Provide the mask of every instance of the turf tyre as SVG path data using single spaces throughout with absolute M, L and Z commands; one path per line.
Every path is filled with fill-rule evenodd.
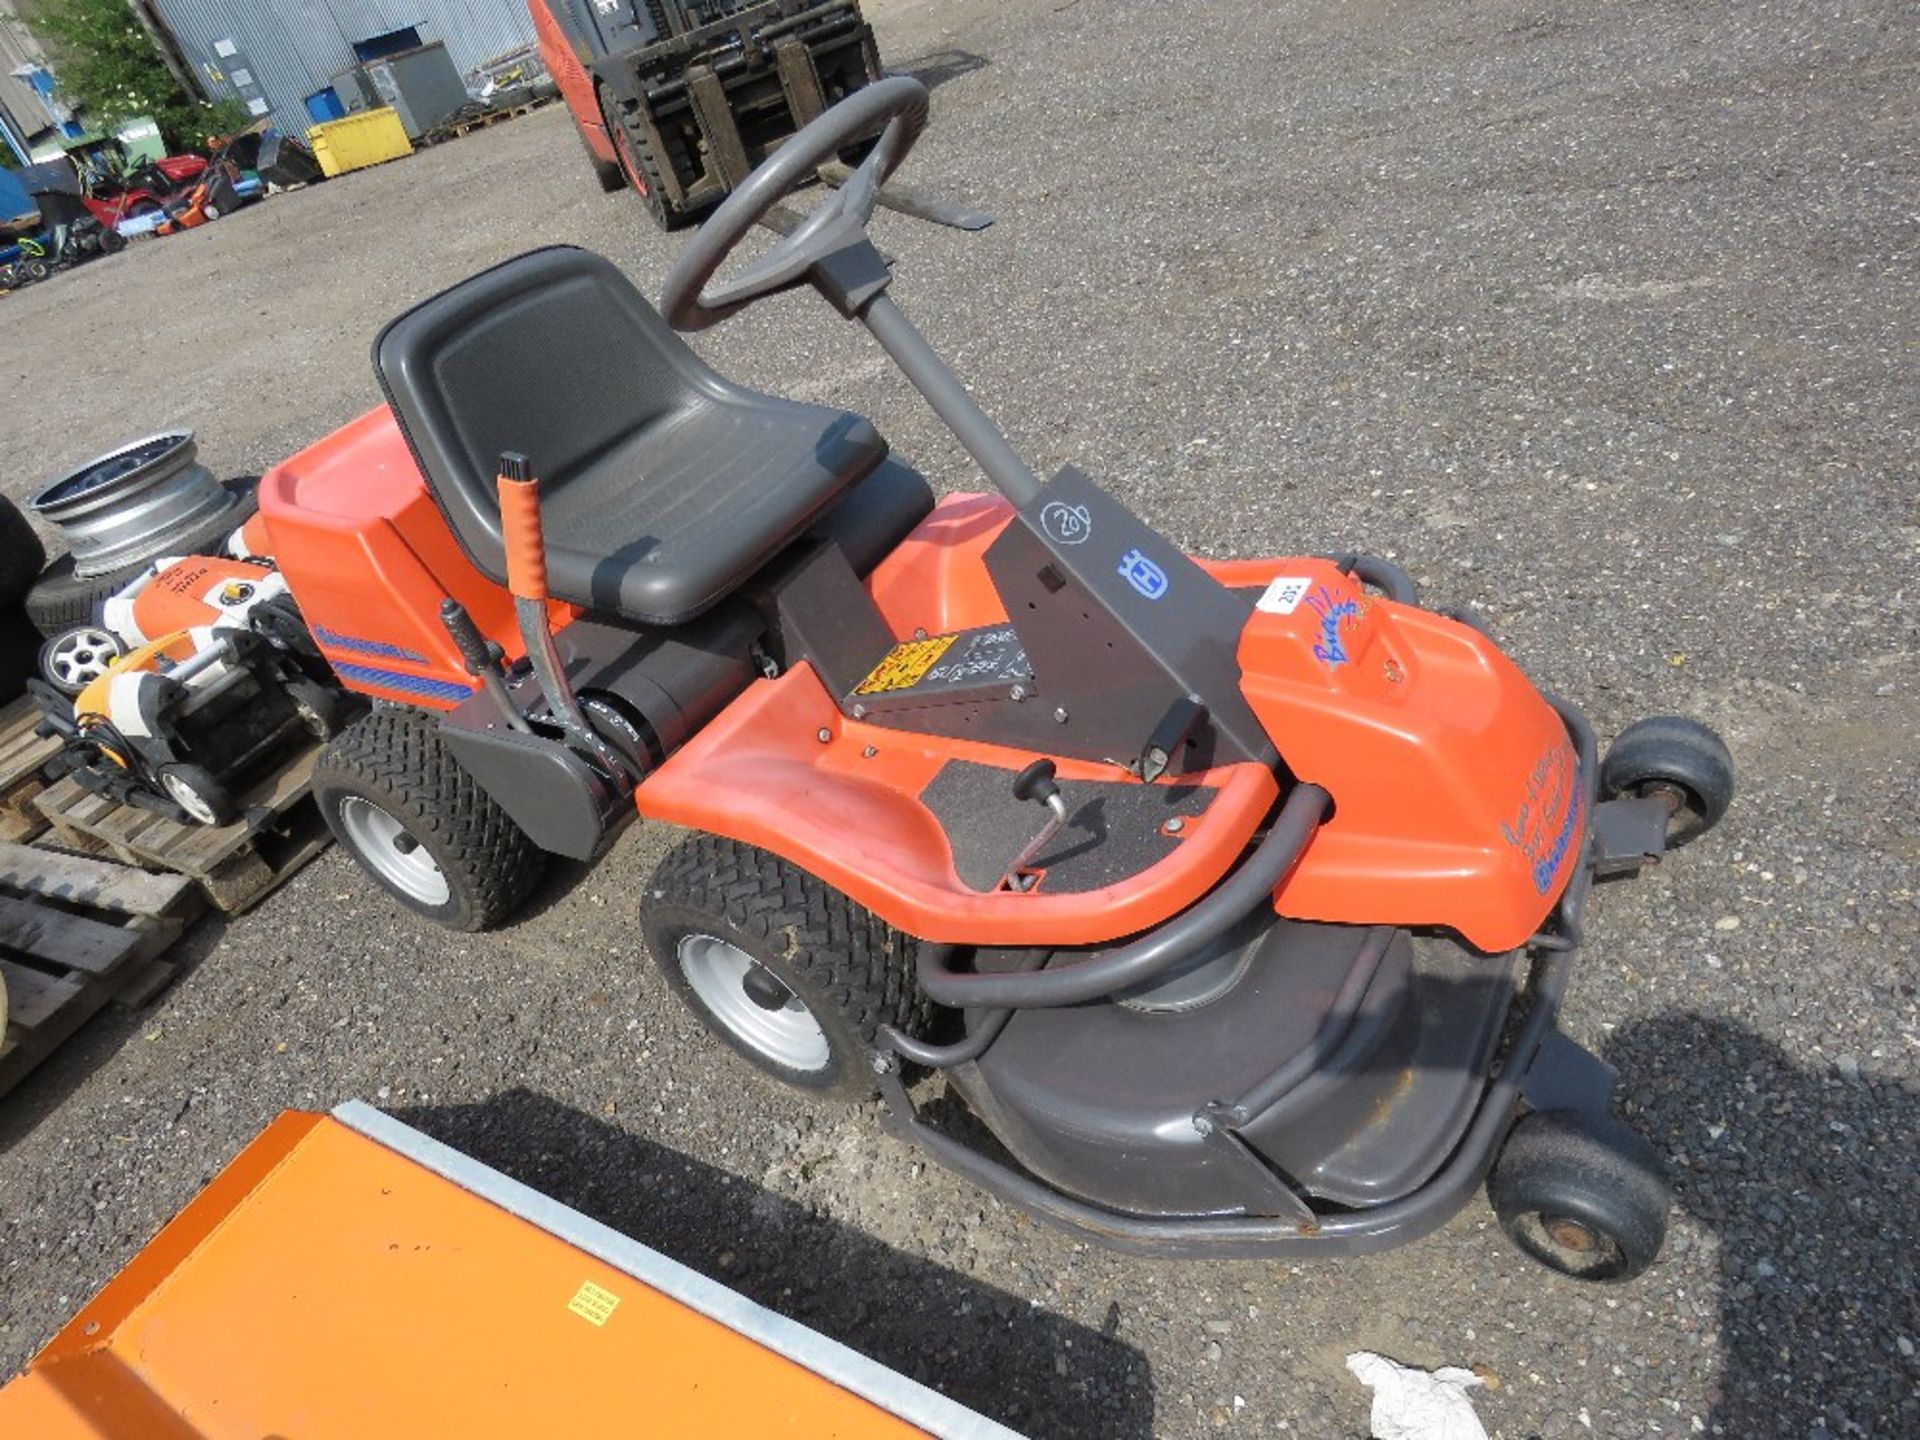
M 22 608 L 17 603 L 0 608 L 0 705 L 11 701 L 26 693 L 28 682 L 38 677 L 41 640 Z
M 348 725 L 321 751 L 313 774 L 313 792 L 331 831 L 366 873 L 400 904 L 450 929 L 477 932 L 502 924 L 523 904 L 543 875 L 547 858 L 454 758 L 438 737 L 437 722 L 418 711 L 378 707 Z M 377 863 L 364 856 L 352 830 L 341 820 L 342 805 L 355 798 L 369 802 L 397 822 L 438 867 L 448 886 L 445 903 L 429 905 L 389 883 Z
M 820 1098 L 856 1101 L 876 1093 L 870 1055 L 880 1026 L 890 1024 L 910 1033 L 924 1030 L 932 1008 L 915 983 L 916 942 L 836 890 L 775 855 L 726 838 L 698 834 L 673 848 L 653 873 L 640 923 L 647 949 L 672 989 L 722 1041 L 763 1073 Z M 680 958 L 683 940 L 714 936 L 744 952 L 797 997 L 825 1034 L 829 1058 L 823 1067 L 802 1072 L 779 1064 L 740 1038 L 693 989 Z

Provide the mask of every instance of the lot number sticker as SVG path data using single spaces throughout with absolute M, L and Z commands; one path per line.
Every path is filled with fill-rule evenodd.
M 1314 582 L 1308 577 L 1280 577 L 1272 580 L 1256 604 L 1257 611 L 1288 616 L 1294 612 L 1311 589 Z

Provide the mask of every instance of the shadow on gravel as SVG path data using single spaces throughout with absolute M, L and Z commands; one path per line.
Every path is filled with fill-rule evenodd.
M 1118 1339 L 1032 1307 L 1023 1300 L 899 1251 L 733 1176 L 540 1095 L 515 1089 L 478 1105 L 398 1109 L 395 1117 L 704 1274 L 1018 1430 L 1050 1437 L 1151 1437 L 1154 1392 L 1146 1358 Z
M 1639 1125 L 1677 1160 L 1673 1166 L 1679 1204 L 1719 1240 L 1722 1370 L 1707 1431 L 1709 1435 L 1814 1440 L 1920 1435 L 1919 1368 L 1910 1348 L 1920 1332 L 1912 1256 L 1915 1194 L 1920 1192 L 1920 1097 L 1893 1079 L 1800 1068 L 1776 1045 L 1735 1022 L 1682 1012 L 1626 1027 L 1614 1036 L 1605 1053 L 1640 1106 Z
M 985 68 L 991 63 L 986 57 L 959 48 L 933 52 L 884 67 L 889 75 L 909 76 L 918 80 L 930 90 Z
M 516 910 L 508 924 L 515 928 L 522 927 L 544 915 L 567 898 L 595 870 L 592 863 L 570 860 L 555 856 L 548 859 L 546 871 L 525 902 Z

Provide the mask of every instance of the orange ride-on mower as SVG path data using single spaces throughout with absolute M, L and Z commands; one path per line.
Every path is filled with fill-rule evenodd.
M 807 127 L 726 200 L 677 263 L 657 314 L 610 262 L 572 248 L 541 249 L 473 277 L 392 322 L 374 348 L 389 403 L 270 472 L 261 503 L 275 553 L 322 650 L 348 685 L 386 702 L 332 742 L 314 788 L 338 839 L 402 903 L 451 925 L 477 929 L 504 919 L 534 885 L 542 852 L 591 860 L 635 813 L 692 829 L 651 879 L 638 922 L 669 984 L 722 1039 L 767 1073 L 822 1095 L 881 1094 L 898 1131 L 996 1194 L 1105 1244 L 1187 1256 L 1351 1254 L 1411 1241 L 1445 1222 L 1485 1177 L 1507 1232 L 1550 1267 L 1599 1280 L 1636 1274 L 1660 1247 L 1668 1201 L 1656 1156 L 1609 1112 L 1613 1072 L 1555 1029 L 1592 881 L 1647 865 L 1725 812 L 1732 767 L 1712 732 L 1678 718 L 1641 722 L 1602 759 L 1578 711 L 1537 691 L 1471 620 L 1422 608 L 1404 571 L 1368 557 L 1196 561 L 1074 468 L 1039 481 L 886 293 L 891 275 L 864 232 L 877 192 L 924 126 L 927 92 L 899 78 L 861 90 Z M 999 492 L 941 501 L 860 416 L 752 393 L 711 372 L 678 337 L 803 283 L 864 324 L 964 444 Z M 735 280 L 707 288 L 754 224 L 829 157 L 880 131 L 857 176 Z M 987 1148 L 919 1109 L 908 1079 L 935 1070 L 999 1143 Z

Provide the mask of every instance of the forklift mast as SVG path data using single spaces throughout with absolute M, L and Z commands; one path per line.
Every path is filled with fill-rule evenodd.
M 656 211 L 675 222 L 720 201 L 784 140 L 840 99 L 881 76 L 875 37 L 856 0 L 530 0 L 548 63 L 593 154 L 605 163 L 628 159 L 629 181 L 644 194 L 657 185 Z

